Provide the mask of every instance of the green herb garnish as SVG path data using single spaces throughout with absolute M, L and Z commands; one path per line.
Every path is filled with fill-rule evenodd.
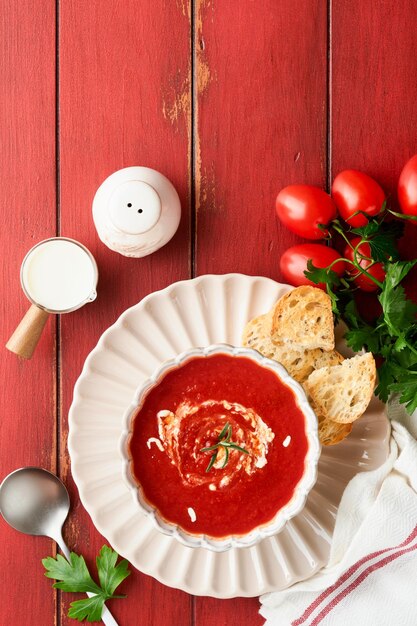
M 59 554 L 56 558 L 50 557 L 43 559 L 42 563 L 46 570 L 45 576 L 57 580 L 53 587 L 68 592 L 82 592 L 96 594 L 88 598 L 71 602 L 67 616 L 82 622 L 85 618 L 88 622 L 100 622 L 105 601 L 110 599 L 126 597 L 122 595 L 113 595 L 116 589 L 131 573 L 128 567 L 128 563 L 124 558 L 116 565 L 118 554 L 105 544 L 101 549 L 96 560 L 98 574 L 100 585 L 95 582 L 91 577 L 83 556 L 71 552 L 69 561 Z
M 232 433 L 232 426 L 227 422 L 218 437 L 218 442 L 211 446 L 200 449 L 200 452 L 213 452 L 206 470 L 206 473 L 210 471 L 217 459 L 220 448 L 224 448 L 225 456 L 224 461 L 222 465 L 222 469 L 228 464 L 230 449 L 236 450 L 248 454 L 250 453 L 244 448 L 231 441 Z
M 405 404 L 409 414 L 417 408 L 417 305 L 406 296 L 402 281 L 417 263 L 417 259 L 412 261 L 399 261 L 397 242 L 402 233 L 403 225 L 396 221 L 384 221 L 389 213 L 402 218 L 408 217 L 392 211 L 385 205 L 377 216 L 368 220 L 367 224 L 359 228 L 351 228 L 336 220 L 332 223 L 332 230 L 339 234 L 353 250 L 353 259 L 340 259 L 350 265 L 349 276 L 340 279 L 333 270 L 334 262 L 326 268 L 317 268 L 309 260 L 305 274 L 313 283 L 324 283 L 331 299 L 333 311 L 337 319 L 342 319 L 348 328 L 345 338 L 349 346 L 356 351 L 364 348 L 380 358 L 381 363 L 378 369 L 379 381 L 375 392 L 385 403 L 392 392 L 399 394 L 399 401 Z M 379 290 L 378 300 L 382 308 L 382 314 L 373 322 L 367 322 L 362 319 L 357 310 L 354 297 L 355 287 L 354 278 L 363 273 Z M 383 263 L 386 275 L 382 283 L 367 271 L 376 262 Z M 368 243 L 371 250 L 370 264 L 365 268 L 360 265 L 365 257 L 357 251 L 363 243 Z M 361 237 L 354 249 L 349 238 L 349 234 Z

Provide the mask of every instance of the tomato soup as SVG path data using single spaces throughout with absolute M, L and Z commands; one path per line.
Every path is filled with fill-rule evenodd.
M 303 474 L 308 445 L 305 429 L 305 418 L 297 403 L 295 393 L 280 380 L 276 374 L 248 358 L 219 354 L 206 357 L 193 357 L 180 366 L 168 371 L 157 385 L 149 391 L 133 419 L 132 434 L 129 445 L 134 477 L 141 487 L 144 498 L 156 509 L 162 518 L 193 534 L 205 534 L 215 538 L 246 534 L 258 526 L 269 522 L 290 499 Z

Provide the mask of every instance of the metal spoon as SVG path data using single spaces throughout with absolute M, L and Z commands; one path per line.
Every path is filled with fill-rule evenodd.
M 70 552 L 62 537 L 62 527 L 67 517 L 70 506 L 69 496 L 66 487 L 55 475 L 44 469 L 35 467 L 20 468 L 6 476 L 0 486 L 0 512 L 7 523 L 15 529 L 25 534 L 47 536 L 55 540 L 66 558 L 70 560 Z M 119 626 L 105 605 L 102 614 L 102 622 L 108 626 Z M 89 597 L 95 594 L 87 593 Z

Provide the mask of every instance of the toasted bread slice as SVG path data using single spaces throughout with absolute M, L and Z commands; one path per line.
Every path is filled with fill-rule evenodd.
M 344 357 L 340 353 L 335 350 L 325 351 L 324 349 L 318 348 L 318 349 L 307 351 L 306 350 L 307 354 L 314 354 L 314 358 L 312 363 L 313 371 L 326 367 L 334 366 L 340 364 L 344 361 Z
M 352 429 L 352 424 L 348 423 L 344 424 L 337 423 L 327 419 L 323 419 L 322 421 L 319 421 L 318 430 L 319 439 L 322 445 L 327 446 L 334 445 L 339 443 L 345 439 L 350 433 Z
M 326 366 L 335 365 L 343 362 L 343 357 L 338 352 L 334 350 L 327 352 L 320 348 L 309 350 L 303 348 L 299 348 L 288 343 L 277 345 L 273 343 L 270 336 L 272 321 L 272 314 L 265 314 L 251 320 L 246 326 L 243 333 L 242 342 L 243 346 L 250 347 L 255 349 L 268 358 L 275 360 L 282 364 L 293 378 L 302 384 L 314 370 Z
M 320 348 L 324 350 L 333 350 L 335 345 L 333 317 L 330 297 L 320 289 L 305 285 L 295 289 L 281 297 L 275 306 L 272 319 L 271 340 L 276 344 L 290 343 L 309 350 Z
M 374 359 L 371 352 L 348 359 L 345 359 L 341 364 L 319 369 L 310 374 L 304 385 L 306 391 L 318 413 L 327 419 L 340 424 L 352 423 L 364 413 L 372 397 L 376 378 L 376 368 Z
M 315 413 L 318 421 L 318 434 L 320 442 L 323 446 L 328 446 L 337 444 L 344 440 L 350 433 L 352 429 L 352 423 L 344 424 L 337 423 L 325 417 L 319 410 L 310 396 L 308 396 L 308 392 L 305 385 L 303 385 L 304 388 L 308 397 L 309 402 Z
M 242 337 L 242 344 L 243 346 L 252 348 L 257 350 L 269 358 L 272 358 L 275 351 L 275 347 L 272 343 L 270 339 L 271 322 L 272 322 L 270 314 L 263 314 L 249 321 L 245 326 Z
M 302 349 L 300 351 L 294 350 L 290 344 L 284 344 L 281 346 L 276 346 L 276 352 L 277 356 L 273 357 L 284 366 L 290 375 L 299 383 L 304 383 L 313 371 L 321 367 L 336 365 L 342 362 L 344 357 L 334 350 L 327 352 L 320 348 L 312 350 Z

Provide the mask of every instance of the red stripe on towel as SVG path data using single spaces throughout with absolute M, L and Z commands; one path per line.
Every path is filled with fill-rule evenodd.
M 317 626 L 328 613 L 343 599 L 356 588 L 374 571 L 381 568 L 405 554 L 413 551 L 417 549 L 417 543 L 410 547 L 397 551 L 391 554 L 377 562 L 371 565 L 358 576 L 346 589 L 341 592 L 326 606 L 322 610 L 316 618 L 311 622 L 311 626 Z
M 309 605 L 301 616 L 301 617 L 292 622 L 292 626 L 299 626 L 308 619 L 308 618 L 319 605 L 339 587 L 351 577 L 363 564 L 372 559 L 392 550 L 398 550 L 406 546 L 417 537 L 417 525 L 407 538 L 403 542 L 396 546 L 386 548 L 369 554 L 363 557 L 351 566 L 343 575 L 339 577 L 335 583 L 323 592 Z M 408 551 L 415 548 L 415 546 Z M 381 563 L 382 561 L 377 562 Z

